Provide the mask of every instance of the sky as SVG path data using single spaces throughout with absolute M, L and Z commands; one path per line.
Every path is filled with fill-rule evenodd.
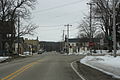
M 74 38 L 78 35 L 78 31 L 79 31 L 78 27 L 81 22 L 81 20 L 86 16 L 84 15 L 88 15 L 89 7 L 86 3 L 90 2 L 88 1 L 90 0 L 37 0 L 37 2 L 35 6 L 36 7 L 32 12 L 31 19 L 30 21 L 34 24 L 39 26 L 39 28 L 38 28 L 34 31 L 34 35 L 33 36 L 27 35 L 25 36 L 26 38 L 35 39 L 38 37 L 40 41 L 62 41 L 63 31 L 64 29 L 65 31 L 64 35 L 65 34 L 67 34 L 67 28 L 63 25 L 69 24 L 73 25 L 70 28 L 70 38 Z

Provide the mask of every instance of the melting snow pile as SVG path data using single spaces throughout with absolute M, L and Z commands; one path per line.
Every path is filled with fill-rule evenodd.
M 120 56 L 116 57 L 116 58 L 112 56 L 108 55 L 104 56 L 87 56 L 80 61 L 82 63 L 86 65 L 99 70 L 109 75 L 112 75 L 113 77 L 120 78 Z

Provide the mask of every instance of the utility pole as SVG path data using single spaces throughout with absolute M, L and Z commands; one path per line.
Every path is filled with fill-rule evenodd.
M 90 29 L 90 42 L 92 42 L 93 35 L 92 32 L 92 27 L 91 29 L 92 25 L 92 9 L 93 5 L 96 5 L 92 3 L 88 3 L 86 4 L 90 6 L 90 25 L 89 23 Z M 90 54 L 92 52 L 90 47 Z
M 116 12 L 115 8 L 116 8 L 115 4 L 115 0 L 113 0 L 113 43 L 114 53 L 114 57 L 116 57 L 116 51 L 117 53 L 116 46 Z
M 17 42 L 17 49 L 18 47 L 17 52 L 18 57 L 20 53 L 20 48 L 19 44 L 20 40 L 19 41 L 20 33 L 19 35 L 20 31 L 20 18 L 18 14 L 18 29 Z M 19 0 L 18 0 L 17 4 L 19 4 Z
M 18 43 L 18 56 L 20 54 L 20 50 L 19 52 L 20 46 L 19 45 L 20 39 L 19 41 L 20 33 L 19 35 L 20 31 L 20 17 L 18 17 L 18 35 L 17 39 Z
M 67 25 L 63 25 L 67 27 L 67 52 L 69 55 L 69 27 L 73 25 L 68 24 Z
M 64 29 L 63 32 L 63 40 L 64 42 L 65 33 L 64 35 L 65 31 Z
M 65 33 L 64 35 L 65 31 L 64 29 L 63 31 L 63 37 L 62 46 L 62 50 L 64 53 L 64 45 L 65 47 L 64 43 Z

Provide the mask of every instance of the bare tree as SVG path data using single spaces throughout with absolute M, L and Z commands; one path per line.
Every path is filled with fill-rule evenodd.
M 30 13 L 33 8 L 34 10 L 34 5 L 36 1 L 37 0 L 0 0 L 0 21 L 5 22 L 12 22 L 10 24 L 14 25 L 14 27 L 17 27 L 13 29 L 15 29 L 19 26 L 17 26 L 18 18 L 18 17 L 22 19 L 22 20 L 29 19 L 30 18 L 30 14 L 32 13 Z M 32 34 L 33 30 L 37 28 L 38 27 L 31 25 L 27 25 L 29 26 L 21 27 L 22 31 L 20 34 L 22 35 L 25 34 Z M 11 38 L 10 47 L 11 49 L 10 50 L 12 51 L 12 45 L 14 41 L 15 38 L 14 37 L 15 33 L 13 33 L 12 36 L 14 38 Z M 7 38 L 7 34 L 5 34 L 6 36 Z
M 112 28 L 113 24 L 112 13 L 113 15 L 112 8 L 112 0 L 92 0 L 95 4 L 96 2 L 96 5 L 93 10 L 96 17 L 100 20 L 103 25 L 103 28 L 105 33 L 105 37 L 108 42 L 109 50 L 110 53 L 112 50 Z M 120 1 L 119 0 L 115 0 L 116 4 L 116 14 L 117 12 L 116 18 L 117 20 L 116 25 L 119 21 L 119 16 L 117 15 L 120 15 L 120 10 L 119 12 L 120 5 L 119 7 Z
M 13 20 L 15 21 L 16 20 L 18 16 L 25 19 L 26 18 L 30 16 L 30 9 L 33 9 L 34 6 L 33 6 L 36 0 L 0 0 L 0 19 L 4 21 Z
M 37 0 L 0 0 L 0 20 L 3 21 L 10 21 L 14 22 L 14 25 L 17 24 L 18 18 L 19 16 L 21 19 L 22 20 L 31 18 L 30 17 L 30 13 L 31 15 L 30 11 L 33 9 L 34 9 L 34 5 L 36 1 Z M 31 33 L 29 31 L 33 32 L 32 31 L 37 27 L 35 27 L 33 25 L 28 25 L 25 27 L 21 29 L 24 31 L 28 30 L 27 29 L 29 30 L 26 32 L 24 33 L 27 34 L 28 31 L 28 34 Z M 32 28 L 32 26 L 34 27 Z M 23 30 L 24 29 L 26 30 Z
M 90 24 L 88 17 L 87 19 L 83 20 L 81 24 L 79 26 L 79 35 L 80 37 L 84 37 L 91 38 L 89 37 L 93 38 L 102 31 L 97 22 L 94 21 L 91 27 L 91 32 L 90 29 L 89 23 Z M 93 35 L 90 35 L 91 34 Z
M 33 31 L 37 28 L 39 27 L 33 24 L 28 24 L 30 25 L 26 25 L 20 29 L 20 34 L 19 32 L 20 36 L 23 36 L 27 34 L 31 35 L 35 35 L 33 33 Z

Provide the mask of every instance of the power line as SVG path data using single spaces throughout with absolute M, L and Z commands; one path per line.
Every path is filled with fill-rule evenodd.
M 57 25 L 41 25 L 38 27 L 51 27 L 49 28 L 54 27 L 58 27 L 63 26 L 63 24 L 59 24 Z
M 65 13 L 61 15 L 56 15 L 55 18 L 64 17 L 73 15 L 73 13 L 78 13 L 74 15 L 77 15 L 77 18 L 79 14 L 80 16 L 79 12 L 83 12 L 79 10 L 75 11 L 72 11 L 69 13 Z
M 49 31 L 60 30 L 58 29 L 48 29 L 44 30 L 39 30 L 42 31 Z
M 80 1 L 77 1 L 69 3 L 63 4 L 64 5 L 59 5 L 54 7 L 48 8 L 42 10 L 36 11 L 34 12 L 42 12 L 49 11 L 55 9 L 61 8 L 67 6 L 75 4 L 77 4 L 83 1 L 84 0 Z
M 59 30 L 58 26 L 57 29 L 50 29 L 42 30 L 38 29 L 41 31 L 52 31 Z M 74 31 L 78 29 L 79 28 L 74 28 L 69 31 Z M 68 30 L 63 30 L 66 31 Z M 64 26 L 63 25 L 63 27 L 64 27 Z M 55 27 L 54 26 L 54 28 L 55 28 Z M 61 28 L 61 27 L 60 26 L 60 28 Z
M 78 29 L 79 28 L 74 28 L 72 29 L 68 30 L 70 31 L 74 31 Z M 66 29 L 65 31 L 67 31 Z
M 55 28 L 62 26 L 60 27 L 64 27 L 64 24 L 60 24 L 56 25 L 58 24 L 54 25 L 55 24 L 51 25 L 41 25 L 38 27 L 47 27 L 51 28 L 54 27 L 52 28 L 57 27 Z M 75 22 L 71 22 L 70 24 L 74 24 L 78 23 L 79 24 L 78 22 L 80 21 L 73 21 Z

